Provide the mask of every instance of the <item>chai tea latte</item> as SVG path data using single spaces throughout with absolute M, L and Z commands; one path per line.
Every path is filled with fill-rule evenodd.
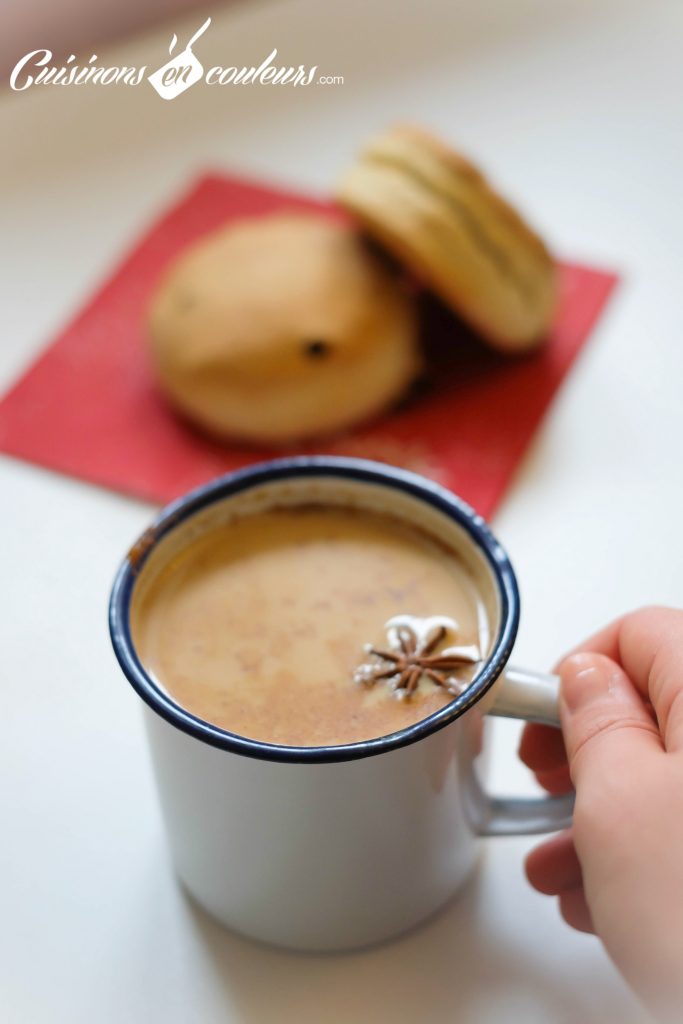
M 191 713 L 226 730 L 255 740 L 291 746 L 325 746 L 351 743 L 389 734 L 419 721 L 447 704 L 473 677 L 488 642 L 488 621 L 475 579 L 456 555 L 410 525 L 382 514 L 322 505 L 264 511 L 218 527 L 191 542 L 143 588 L 132 609 L 133 640 L 144 666 L 170 696 Z

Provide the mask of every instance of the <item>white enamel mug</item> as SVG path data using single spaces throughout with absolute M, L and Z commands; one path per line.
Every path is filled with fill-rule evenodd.
M 543 832 L 566 827 L 571 821 L 573 797 L 495 798 L 486 794 L 481 777 L 486 713 L 558 726 L 556 678 L 507 667 L 519 620 L 519 591 L 509 559 L 481 517 L 452 493 L 411 473 L 376 463 L 320 456 L 278 460 L 222 477 L 168 506 L 128 553 L 116 577 L 110 601 L 110 630 L 115 653 L 127 678 L 143 700 L 155 774 L 175 870 L 193 897 L 218 920 L 245 935 L 280 946 L 313 951 L 351 949 L 396 936 L 420 922 L 446 903 L 466 880 L 475 863 L 479 837 Z M 315 503 L 388 512 L 426 531 L 452 549 L 484 581 L 482 594 L 491 626 L 486 658 L 467 690 L 418 724 L 391 735 L 345 746 L 299 748 L 271 745 L 229 733 L 183 710 L 146 672 L 137 655 L 130 631 L 131 606 L 171 557 L 204 531 L 267 508 Z

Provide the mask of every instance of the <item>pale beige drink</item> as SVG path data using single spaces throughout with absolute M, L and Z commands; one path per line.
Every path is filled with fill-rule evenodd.
M 488 624 L 476 582 L 457 556 L 420 531 L 384 515 L 323 505 L 260 512 L 217 528 L 189 544 L 141 591 L 132 608 L 133 640 L 145 667 L 179 704 L 202 719 L 245 737 L 283 745 L 322 746 L 351 743 L 395 732 L 421 720 L 453 699 L 453 693 L 418 671 L 410 684 L 414 689 L 402 701 L 383 677 L 370 686 L 354 680 L 354 674 L 368 656 L 363 649 L 368 643 L 383 650 L 388 648 L 386 624 L 396 616 L 445 616 L 458 624 L 434 646 L 434 658 L 445 644 L 471 645 L 476 651 L 486 647 Z M 472 658 L 452 672 L 465 685 L 477 669 Z

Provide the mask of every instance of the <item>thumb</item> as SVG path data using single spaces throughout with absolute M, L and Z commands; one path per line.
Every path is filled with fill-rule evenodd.
M 602 654 L 583 652 L 571 655 L 562 662 L 559 669 L 561 679 L 560 698 L 560 716 L 570 770 L 575 787 L 583 774 L 601 770 L 608 760 L 627 764 L 642 754 L 664 750 L 658 728 L 634 685 L 618 664 Z

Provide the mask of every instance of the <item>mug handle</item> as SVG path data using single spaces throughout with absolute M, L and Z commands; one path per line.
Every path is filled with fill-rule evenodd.
M 509 836 L 541 833 L 564 829 L 571 825 L 574 797 L 573 792 L 568 795 L 525 798 L 505 797 L 493 797 L 483 794 L 485 803 L 478 830 L 481 836 Z M 504 670 L 490 715 L 528 721 L 556 727 L 560 726 L 558 703 L 559 678 L 553 675 L 508 667 Z

